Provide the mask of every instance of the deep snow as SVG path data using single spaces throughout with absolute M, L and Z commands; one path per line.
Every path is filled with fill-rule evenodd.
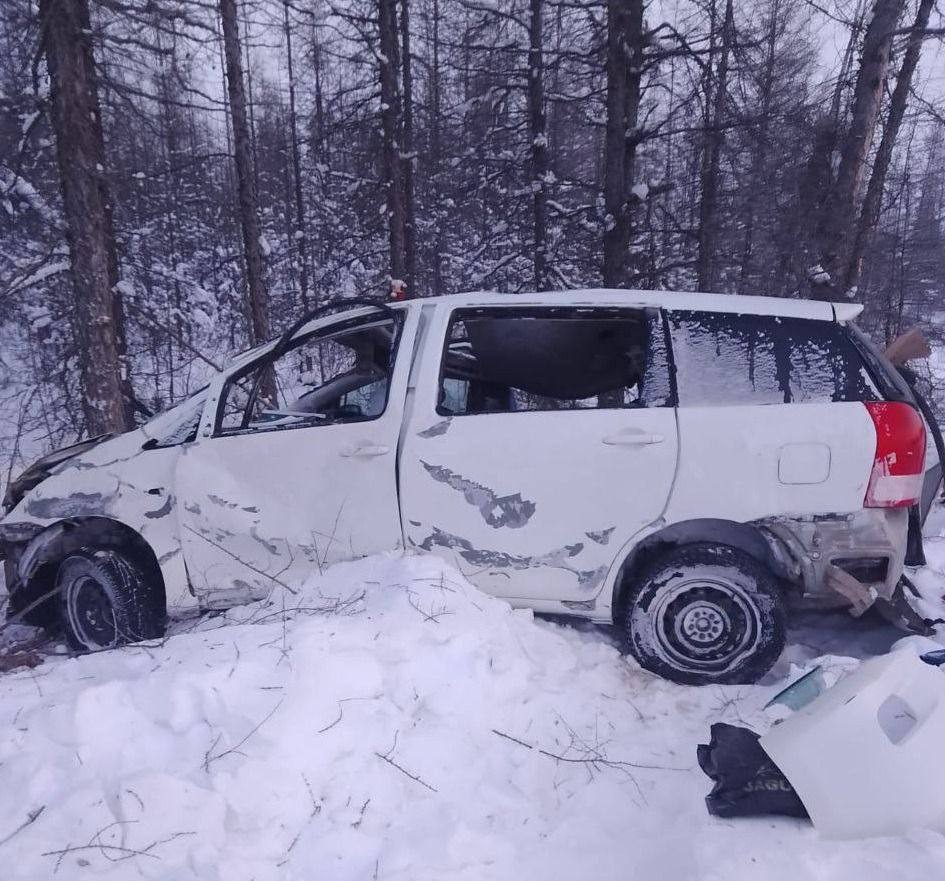
M 695 748 L 717 719 L 764 730 L 772 723 L 761 707 L 783 684 L 695 689 L 672 685 L 641 670 L 597 634 L 543 621 L 480 593 L 436 558 L 392 555 L 334 567 L 312 581 L 284 614 L 281 597 L 214 618 L 178 623 L 165 643 L 76 658 L 53 658 L 37 669 L 0 676 L 0 877 L 6 879 L 66 878 L 243 879 L 611 879 L 823 881 L 927 881 L 945 874 L 945 836 L 935 831 L 862 842 L 826 842 L 805 822 L 777 818 L 722 821 L 707 816 L 703 801 L 710 784 L 695 762 Z M 857 661 L 823 659 L 834 675 Z M 35 822 L 15 831 L 39 809 Z

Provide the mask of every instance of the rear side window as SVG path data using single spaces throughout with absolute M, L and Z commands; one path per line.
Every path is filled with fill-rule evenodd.
M 440 379 L 438 412 L 445 415 L 459 415 L 554 410 L 634 408 L 672 405 L 664 330 L 656 310 L 624 309 L 461 309 L 453 314 L 447 337 Z
M 834 322 L 785 317 L 686 311 L 670 311 L 667 318 L 670 326 L 680 406 L 745 405 L 876 400 L 879 396 L 860 355 L 845 329 Z

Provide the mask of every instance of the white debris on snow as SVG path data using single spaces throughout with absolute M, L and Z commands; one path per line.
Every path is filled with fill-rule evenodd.
M 50 658 L 38 669 L 0 676 L 0 855 L 6 880 L 63 877 L 287 881 L 294 879 L 544 879 L 660 877 L 672 881 L 713 879 L 922 881 L 939 875 L 945 858 L 945 836 L 929 831 L 907 838 L 845 843 L 825 842 L 804 822 L 780 818 L 721 822 L 708 816 L 702 800 L 711 785 L 695 762 L 695 748 L 715 720 L 767 728 L 761 707 L 782 685 L 697 688 L 678 687 L 644 672 L 595 633 L 545 623 L 482 594 L 436 558 L 390 555 L 333 567 L 290 600 L 299 611 L 283 613 L 283 597 L 176 627 L 166 643 L 70 659 Z
M 831 275 L 826 271 L 822 265 L 817 264 L 809 268 L 808 273 L 809 280 L 814 284 L 821 285 L 825 285 L 831 282 Z
M 133 283 L 126 279 L 121 279 L 114 285 L 114 290 L 123 297 L 130 299 L 135 296 L 135 288 Z

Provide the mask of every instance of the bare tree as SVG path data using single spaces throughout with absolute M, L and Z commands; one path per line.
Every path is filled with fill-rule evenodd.
M 389 239 L 389 268 L 392 284 L 406 283 L 407 269 L 406 244 L 406 213 L 404 175 L 404 164 L 402 160 L 403 134 L 403 115 L 400 85 L 400 62 L 397 0 L 378 0 L 379 60 L 384 179 Z
M 531 186 L 533 194 L 533 264 L 534 284 L 536 291 L 549 288 L 548 231 L 548 186 L 550 169 L 544 93 L 543 24 L 544 0 L 530 0 L 528 66 L 527 64 L 529 129 L 531 140 Z
M 400 0 L 400 14 L 403 102 L 403 129 L 401 159 L 403 164 L 405 279 L 408 291 L 416 295 L 417 234 L 414 183 L 414 170 L 416 159 L 414 148 L 414 109 L 412 60 L 410 40 L 410 0 Z
M 250 337 L 254 344 L 267 340 L 271 336 L 268 309 L 268 300 L 263 253 L 263 236 L 259 217 L 251 139 L 247 114 L 236 4 L 234 0 L 219 0 L 219 8 L 222 25 L 228 96 L 233 138 L 233 149 L 237 183 L 239 216 L 242 234 L 250 319 Z
M 606 99 L 606 131 L 604 153 L 604 200 L 606 215 L 606 226 L 603 239 L 603 282 L 608 288 L 626 284 L 627 259 L 632 225 L 632 188 L 636 151 L 639 141 L 638 122 L 643 64 L 643 0 L 608 0 L 607 8 Z
M 813 296 L 825 299 L 831 299 L 847 293 L 843 286 L 850 261 L 848 256 L 852 248 L 857 212 L 871 146 L 879 117 L 888 74 L 894 34 L 906 0 L 876 0 L 864 38 L 849 124 L 839 146 L 839 165 L 835 181 L 822 216 L 818 238 L 821 272 L 812 274 Z
M 728 96 L 728 75 L 730 59 L 735 37 L 733 0 L 726 0 L 718 52 L 719 58 L 716 72 L 711 71 L 714 51 L 710 56 L 706 80 L 706 125 L 701 167 L 701 196 L 699 210 L 697 271 L 697 289 L 703 291 L 715 291 L 718 286 L 718 262 L 719 222 L 718 199 L 721 153 L 724 137 L 724 121 Z M 713 32 L 715 15 L 715 0 L 712 0 Z M 710 37 L 714 47 L 715 37 L 714 32 Z
M 76 301 L 76 323 L 84 396 L 84 414 L 90 434 L 126 430 L 132 426 L 129 402 L 122 393 L 128 381 L 127 366 L 123 364 L 124 344 L 124 322 L 118 290 L 118 264 L 109 191 L 106 179 L 106 161 L 95 63 L 91 43 L 91 25 L 87 0 L 42 0 L 40 7 L 43 47 L 51 83 L 51 116 L 56 139 L 61 188 Z
M 298 259 L 300 298 L 303 309 L 308 310 L 309 306 L 308 291 L 308 275 L 309 271 L 305 204 L 303 196 L 303 183 L 301 167 L 296 104 L 296 87 L 294 74 L 289 0 L 284 0 L 283 7 L 289 94 L 289 130 L 292 158 L 295 219 L 295 228 L 293 237 Z
M 877 152 L 849 256 L 844 285 L 845 290 L 854 289 L 858 284 L 862 267 L 863 252 L 870 234 L 878 222 L 888 172 L 911 90 L 915 71 L 918 65 L 924 38 L 933 5 L 933 0 L 920 0 L 916 17 L 890 101 L 889 111 Z

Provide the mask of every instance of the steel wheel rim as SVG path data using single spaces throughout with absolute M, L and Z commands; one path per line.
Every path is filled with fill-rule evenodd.
M 736 584 L 722 579 L 699 577 L 684 580 L 657 597 L 652 612 L 655 625 L 656 648 L 665 661 L 677 667 L 706 672 L 724 672 L 731 669 L 744 653 L 756 645 L 761 633 L 760 615 L 756 607 Z
M 100 580 L 91 575 L 79 575 L 71 580 L 67 587 L 66 606 L 70 627 L 80 642 L 88 649 L 108 648 L 117 644 L 118 628 L 114 610 L 111 600 Z

